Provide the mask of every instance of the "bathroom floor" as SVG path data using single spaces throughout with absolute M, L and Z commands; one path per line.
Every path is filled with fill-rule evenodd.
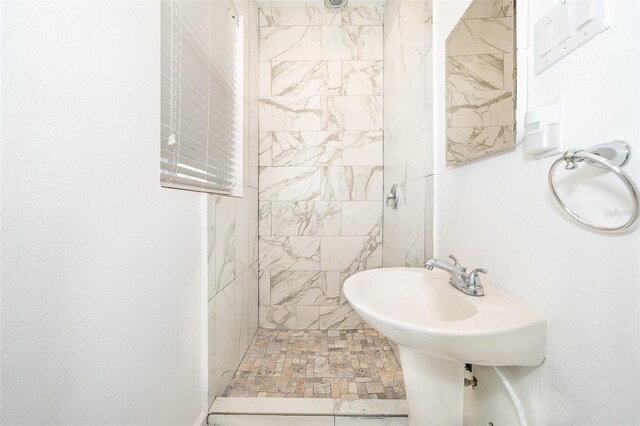
M 402 399 L 406 397 L 401 370 L 386 338 L 371 329 L 359 330 L 320 331 L 316 330 L 275 330 L 259 329 L 223 396 L 228 397 L 270 397 L 362 399 Z

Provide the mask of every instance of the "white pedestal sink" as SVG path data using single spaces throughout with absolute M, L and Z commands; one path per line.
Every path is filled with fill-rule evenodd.
M 490 366 L 536 366 L 542 363 L 545 353 L 546 320 L 542 316 L 521 303 L 485 285 L 485 295 L 481 297 L 467 296 L 449 284 L 449 274 L 443 271 L 418 268 L 383 268 L 356 273 L 344 283 L 344 292 L 351 305 L 371 326 L 398 344 L 407 394 L 410 426 L 445 425 L 462 425 L 464 363 Z

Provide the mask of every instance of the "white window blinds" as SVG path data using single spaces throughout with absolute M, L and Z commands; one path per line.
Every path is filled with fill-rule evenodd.
M 235 195 L 240 194 L 242 189 L 242 121 L 243 94 L 242 89 L 242 31 L 238 16 L 231 3 L 226 0 L 162 0 L 161 35 L 161 149 L 160 170 L 162 186 L 190 190 Z

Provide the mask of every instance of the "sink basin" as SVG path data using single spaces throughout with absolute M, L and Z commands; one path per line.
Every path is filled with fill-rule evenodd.
M 464 371 L 464 363 L 492 366 L 536 366 L 543 362 L 545 354 L 546 319 L 525 305 L 485 285 L 485 295 L 481 297 L 467 296 L 449 284 L 449 274 L 440 270 L 431 271 L 420 268 L 383 268 L 360 272 L 347 279 L 344 285 L 344 294 L 356 312 L 374 328 L 399 345 L 401 362 L 406 385 L 410 425 L 447 424 L 462 425 L 462 402 Z

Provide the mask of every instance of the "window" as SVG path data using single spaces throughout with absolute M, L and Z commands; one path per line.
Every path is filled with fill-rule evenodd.
M 230 1 L 210 0 L 163 0 L 161 22 L 161 153 L 160 164 L 161 186 L 205 192 L 233 195 L 240 195 L 242 191 L 242 140 L 243 136 L 242 49 L 242 27 L 239 17 Z

